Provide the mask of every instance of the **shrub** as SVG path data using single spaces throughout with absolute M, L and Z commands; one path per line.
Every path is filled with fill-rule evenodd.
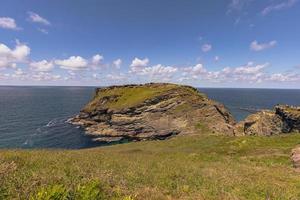
M 105 196 L 106 196 L 103 189 L 101 185 L 98 181 L 93 181 L 83 185 L 78 185 L 75 192 L 74 199 L 86 200 L 90 200 L 92 199 L 97 200 L 106 199 Z
M 51 186 L 43 188 L 42 188 L 34 195 L 30 197 L 30 200 L 65 200 L 69 199 L 69 193 L 66 188 L 62 185 L 53 185 L 55 186 Z

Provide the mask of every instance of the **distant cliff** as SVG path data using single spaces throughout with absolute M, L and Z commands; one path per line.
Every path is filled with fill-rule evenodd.
M 94 136 L 94 140 L 103 141 L 119 141 L 124 139 L 133 140 L 141 140 L 162 139 L 179 134 L 187 134 L 216 133 L 230 135 L 234 135 L 234 127 L 235 121 L 231 114 L 222 104 L 209 99 L 195 88 L 181 85 L 160 83 L 149 83 L 151 84 L 137 85 L 111 86 L 111 87 L 97 89 L 94 97 L 83 109 L 76 117 L 71 120 L 73 124 L 79 125 L 83 127 L 88 135 Z
M 244 120 L 240 122 L 236 125 L 236 135 L 272 135 L 286 133 L 296 132 L 300 132 L 300 107 L 297 107 L 285 105 L 278 105 L 272 110 L 264 110 L 250 115 Z

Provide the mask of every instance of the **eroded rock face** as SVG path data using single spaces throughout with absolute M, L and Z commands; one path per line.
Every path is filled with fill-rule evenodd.
M 272 135 L 295 132 L 300 132 L 300 107 L 296 107 L 284 105 L 278 105 L 272 110 L 264 110 L 254 114 L 249 115 L 246 119 L 240 122 L 236 125 L 235 134 L 238 135 L 264 135 L 268 136 Z
M 276 115 L 280 116 L 281 120 L 282 118 L 283 124 L 282 130 L 284 133 L 295 132 L 300 132 L 300 107 L 289 106 L 285 105 L 280 105 L 282 106 L 277 106 L 275 107 L 275 111 Z
M 172 84 L 165 84 L 151 83 L 153 84 L 116 86 L 98 89 L 93 99 L 71 122 L 81 126 L 85 129 L 87 134 L 94 136 L 97 141 L 111 141 L 127 139 L 132 140 L 141 140 L 162 139 L 179 134 L 198 134 L 211 132 L 230 135 L 234 135 L 234 128 L 235 120 L 225 107 L 220 103 L 210 100 L 203 94 L 199 93 L 196 89 L 189 86 L 184 86 Z

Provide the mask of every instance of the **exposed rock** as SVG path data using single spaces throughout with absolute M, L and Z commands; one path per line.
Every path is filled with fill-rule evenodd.
M 138 85 L 112 86 L 110 87 L 97 89 L 94 97 L 71 122 L 81 126 L 85 129 L 87 134 L 94 136 L 95 140 L 106 141 L 112 141 L 125 139 L 132 140 L 140 140 L 163 139 L 179 134 L 199 134 L 208 132 L 233 135 L 235 121 L 224 105 L 209 99 L 203 94 L 193 87 L 173 84 L 151 83 L 152 84 Z
M 291 158 L 294 168 L 298 169 L 299 171 L 300 169 L 300 146 L 298 146 L 292 150 Z
M 272 110 L 264 110 L 250 115 L 244 120 L 240 122 L 236 125 L 235 134 L 238 135 L 266 135 L 268 136 L 278 134 L 296 132 L 300 132 L 300 107 L 289 106 L 285 105 L 278 105 Z
M 282 106 L 276 106 L 275 109 L 276 115 L 280 116 L 283 122 L 283 125 L 282 130 L 284 133 L 295 132 L 300 132 L 300 107 L 290 106 L 284 105 L 280 105 Z

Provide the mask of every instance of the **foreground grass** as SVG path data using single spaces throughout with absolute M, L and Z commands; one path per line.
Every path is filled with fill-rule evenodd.
M 289 157 L 291 149 L 300 142 L 300 133 L 282 136 L 266 137 L 236 137 L 214 136 L 180 136 L 164 141 L 151 141 L 125 144 L 106 147 L 81 150 L 0 150 L 0 199 L 112 199 L 223 199 L 300 199 L 300 174 L 293 170 Z

